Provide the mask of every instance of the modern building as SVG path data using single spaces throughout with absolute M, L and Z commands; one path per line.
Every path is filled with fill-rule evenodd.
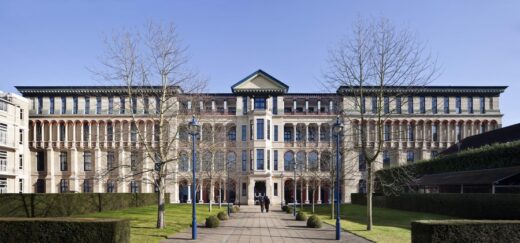
M 30 101 L 16 94 L 0 92 L 0 193 L 22 193 L 33 192 L 30 186 L 31 178 L 30 154 L 28 143 L 29 107 Z
M 377 98 L 371 96 L 371 87 L 367 87 L 367 96 L 360 102 L 353 102 L 352 87 L 339 87 L 336 93 L 288 93 L 289 86 L 263 71 L 258 70 L 232 86 L 231 93 L 210 93 L 198 96 L 183 93 L 180 88 L 176 94 L 178 113 L 171 121 L 171 135 L 178 138 L 174 150 L 179 155 L 176 171 L 168 181 L 167 191 L 171 193 L 171 202 L 199 202 L 218 201 L 218 195 L 243 204 L 253 204 L 257 194 L 268 194 L 273 203 L 293 202 L 295 178 L 298 202 L 330 203 L 330 169 L 335 163 L 335 138 L 332 128 L 338 115 L 345 126 L 341 144 L 343 178 L 341 186 L 341 201 L 350 201 L 350 192 L 364 191 L 365 167 L 364 160 L 358 149 L 360 143 L 359 126 L 366 126 L 369 148 L 376 140 L 374 123 Z M 156 126 L 154 122 L 155 110 L 161 106 L 156 97 L 141 96 L 129 101 L 125 87 L 103 86 L 34 86 L 17 88 L 23 96 L 31 100 L 29 128 L 29 145 L 31 166 L 30 191 L 51 193 L 66 192 L 154 192 L 154 187 L 146 181 L 154 180 L 147 173 L 133 173 L 153 166 L 148 158 L 137 170 L 131 165 L 144 154 L 139 144 L 153 142 Z M 390 115 L 384 126 L 384 145 L 377 168 L 402 164 L 430 158 L 465 137 L 502 127 L 502 115 L 499 108 L 499 97 L 506 87 L 459 86 L 428 86 L 424 87 L 394 87 L 388 91 L 382 102 Z M 214 169 L 219 172 L 223 171 L 222 162 L 233 167 L 224 179 L 219 173 L 212 175 L 199 173 L 203 179 L 196 195 L 191 195 L 191 143 L 186 128 L 192 114 L 199 118 L 202 130 L 198 140 L 214 146 L 199 146 L 198 168 L 204 168 L 209 161 L 216 161 Z M 115 165 L 130 165 L 111 173 L 112 178 L 99 179 L 99 172 Z M 359 109 L 354 108 L 355 103 L 363 106 L 366 124 L 359 123 Z M 136 127 L 147 134 L 136 136 Z M 227 182 L 219 186 L 219 181 Z

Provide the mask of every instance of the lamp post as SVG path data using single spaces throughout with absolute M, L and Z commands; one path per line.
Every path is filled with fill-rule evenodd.
M 230 187 L 229 170 L 229 162 L 228 160 L 226 168 L 227 174 L 227 188 L 226 186 L 227 190 L 227 213 L 229 217 L 230 215 Z
M 297 195 L 297 191 L 296 174 L 296 161 L 294 156 L 294 154 L 292 159 L 293 159 L 294 181 L 294 191 L 293 210 L 293 216 L 296 216 L 296 207 Z
M 191 121 L 189 122 L 188 127 L 188 132 L 192 137 L 192 161 L 193 189 L 193 193 L 192 194 L 194 198 L 193 197 L 192 204 L 192 239 L 197 239 L 197 232 L 196 211 L 196 151 L 195 142 L 196 138 L 199 133 L 199 129 L 200 125 L 198 123 L 195 118 L 195 116 L 193 116 Z
M 340 203 L 339 194 L 340 186 L 339 188 L 340 181 L 339 177 L 340 167 L 340 152 L 339 154 L 340 146 L 340 137 L 342 133 L 343 129 L 343 126 L 340 120 L 339 116 L 337 116 L 336 122 L 334 125 L 333 130 L 334 128 L 334 133 L 336 136 L 336 188 L 335 192 L 336 204 L 336 240 L 340 240 L 340 233 L 341 229 L 340 222 Z

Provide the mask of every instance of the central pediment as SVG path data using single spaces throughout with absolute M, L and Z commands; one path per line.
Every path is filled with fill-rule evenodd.
M 262 70 L 258 70 L 235 84 L 231 88 L 233 93 L 236 94 L 266 94 L 264 95 L 274 94 L 278 95 L 287 93 L 289 87 L 285 84 L 270 75 Z

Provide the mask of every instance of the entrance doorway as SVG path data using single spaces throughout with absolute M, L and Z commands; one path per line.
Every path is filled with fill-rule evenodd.
M 255 205 L 258 201 L 258 198 L 261 196 L 265 196 L 266 194 L 266 185 L 265 181 L 255 181 L 254 192 Z

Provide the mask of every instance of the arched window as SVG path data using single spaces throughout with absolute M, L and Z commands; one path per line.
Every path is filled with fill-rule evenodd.
M 312 171 L 314 171 L 318 170 L 318 153 L 315 151 L 311 151 L 308 156 L 308 169 Z
M 225 153 L 222 151 L 217 151 L 215 155 L 215 162 L 216 168 L 214 169 L 218 171 L 222 171 L 224 170 L 226 161 L 225 160 Z
M 306 153 L 303 151 L 298 151 L 296 157 L 296 162 L 297 170 L 301 171 L 303 169 L 306 167 Z
M 233 152 L 228 152 L 227 157 L 227 167 L 229 171 L 235 171 L 236 169 L 236 154 Z
M 233 127 L 229 128 L 228 133 L 228 140 L 231 141 L 236 141 L 236 128 L 235 126 L 231 126 Z
M 289 151 L 284 154 L 284 170 L 287 171 L 293 171 L 294 169 L 294 153 L 291 151 Z
M 328 151 L 324 151 L 321 153 L 320 160 L 320 167 L 321 171 L 330 171 L 330 168 L 334 166 L 333 163 L 331 153 Z
M 365 180 L 361 179 L 363 180 L 359 180 L 358 187 L 358 193 L 366 193 L 366 184 Z
M 202 162 L 202 170 L 205 171 L 211 171 L 213 166 L 213 165 L 212 161 L 213 157 L 212 153 L 210 151 L 206 151 L 203 155 Z
M 189 170 L 189 157 L 187 152 L 184 151 L 180 153 L 179 158 L 179 171 L 184 172 L 190 171 Z

